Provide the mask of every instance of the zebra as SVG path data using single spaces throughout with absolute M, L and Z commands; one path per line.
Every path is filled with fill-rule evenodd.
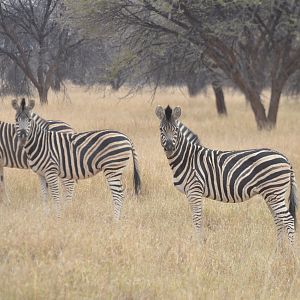
M 18 143 L 18 140 L 16 134 L 16 129 L 15 125 L 10 123 L 4 122 L 0 122 L 0 196 L 2 201 L 6 200 L 8 203 L 8 199 L 5 188 L 4 167 L 12 168 L 25 169 L 30 169 L 28 162 L 26 153 Z M 32 117 L 36 122 L 40 123 L 43 128 L 52 131 L 70 133 L 75 131 L 66 123 L 61 121 L 57 121 L 51 120 L 46 121 L 41 118 L 36 114 L 32 114 Z M 73 180 L 62 180 L 63 188 L 64 186 L 66 200 L 71 200 L 73 193 L 75 184 Z M 48 188 L 46 180 L 44 176 L 39 176 L 42 195 L 43 201 L 46 205 L 48 198 Z
M 181 133 L 184 137 L 186 139 L 191 143 L 194 143 L 200 145 L 201 143 L 201 142 L 198 136 L 181 122 L 178 121 L 178 128 Z
M 133 144 L 129 138 L 124 134 L 114 130 L 106 130 L 92 131 L 80 133 L 63 133 L 45 130 L 42 126 L 31 117 L 35 101 L 30 99 L 28 106 L 23 98 L 20 106 L 16 100 L 12 100 L 12 105 L 16 112 L 16 129 L 19 140 L 24 146 L 30 167 L 37 173 L 45 177 L 49 185 L 51 194 L 56 203 L 57 211 L 57 217 L 60 218 L 60 204 L 57 177 L 76 180 L 88 178 L 94 176 L 102 170 L 106 178 L 112 194 L 114 209 L 114 216 L 115 220 L 119 220 L 124 196 L 123 196 L 122 173 L 128 161 L 132 155 L 133 160 L 135 193 L 139 195 L 141 183 L 138 166 L 137 155 Z
M 274 219 L 279 240 L 286 233 L 290 243 L 294 244 L 294 235 L 296 224 L 296 210 L 297 204 L 295 175 L 291 165 L 285 156 L 276 151 L 269 149 L 257 149 L 234 151 L 225 151 L 213 150 L 196 143 L 191 143 L 182 133 L 179 129 L 179 118 L 181 114 L 181 108 L 176 106 L 173 110 L 169 105 L 165 108 L 157 106 L 155 113 L 160 121 L 160 140 L 173 173 L 173 183 L 178 190 L 186 195 L 192 211 L 192 220 L 198 236 L 202 235 L 202 197 L 229 203 L 237 203 L 245 201 L 256 195 L 263 196 Z M 286 207 L 285 198 L 289 191 L 289 208 Z

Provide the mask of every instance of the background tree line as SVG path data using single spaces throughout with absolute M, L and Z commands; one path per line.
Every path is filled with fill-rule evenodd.
M 187 86 L 190 95 L 195 96 L 209 85 L 213 87 L 216 97 L 216 107 L 220 115 L 227 115 L 223 91 L 223 86 L 230 86 L 241 91 L 250 105 L 259 129 L 272 129 L 276 124 L 280 98 L 283 92 L 297 95 L 299 91 L 300 67 L 300 37 L 299 33 L 300 11 L 300 1 L 289 1 L 263 0 L 259 1 L 231 0 L 200 1 L 192 0 L 18 0 L 4 0 L 0 6 L 0 93 L 21 95 L 38 92 L 41 103 L 47 103 L 48 89 L 59 90 L 67 79 L 76 84 L 85 85 L 109 84 L 115 90 L 126 84 L 132 93 L 146 86 L 152 87 L 154 92 L 158 86 Z M 269 102 L 263 103 L 261 96 L 265 87 L 271 90 Z

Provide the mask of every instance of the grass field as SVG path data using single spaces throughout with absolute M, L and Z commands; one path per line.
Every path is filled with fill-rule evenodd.
M 119 130 L 128 135 L 135 144 L 139 157 L 143 193 L 137 198 L 133 195 L 132 172 L 132 162 L 125 175 L 126 196 L 121 220 L 118 224 L 114 223 L 111 196 L 102 173 L 77 184 L 73 203 L 65 208 L 61 222 L 56 221 L 54 206 L 49 215 L 45 215 L 40 198 L 37 176 L 28 170 L 5 169 L 7 193 L 11 204 L 0 204 L 0 299 L 296 299 L 300 299 L 300 276 L 299 272 L 300 240 L 297 232 L 294 253 L 286 245 L 282 251 L 276 251 L 276 233 L 272 218 L 264 202 L 258 198 L 242 204 L 224 204 L 210 200 L 204 200 L 204 223 L 206 242 L 202 244 L 195 238 L 191 220 L 191 214 L 186 198 L 172 186 L 172 175 L 159 140 L 159 123 L 154 113 L 156 105 L 180 105 L 182 109 L 182 121 L 200 136 L 203 145 L 222 150 L 267 147 L 279 150 L 289 158 L 300 183 L 300 102 L 283 98 L 280 109 L 277 129 L 271 132 L 258 132 L 251 111 L 240 94 L 226 91 L 229 118 L 219 118 L 216 114 L 213 95 L 210 91 L 193 99 L 188 98 L 186 91 L 177 89 L 159 92 L 151 103 L 151 94 L 146 91 L 126 100 L 118 98 L 125 92 L 113 93 L 98 91 L 87 91 L 73 87 L 68 88 L 70 100 L 64 102 L 61 95 L 50 95 L 50 105 L 42 108 L 38 105 L 35 111 L 45 118 L 65 120 L 78 131 L 111 128 Z M 14 113 L 8 97 L 0 105 L 0 120 L 14 122 Z

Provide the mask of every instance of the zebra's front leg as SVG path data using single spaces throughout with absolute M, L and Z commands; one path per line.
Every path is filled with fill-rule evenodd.
M 203 193 L 201 188 L 197 187 L 192 187 L 187 191 L 186 196 L 187 196 L 192 213 L 192 221 L 196 231 L 197 236 L 202 240 L 203 240 L 202 212 L 202 197 Z
M 113 202 L 114 208 L 114 218 L 117 222 L 120 218 L 121 212 L 123 204 L 124 197 L 123 192 L 122 178 L 122 174 L 118 173 L 117 174 L 113 173 L 106 173 L 105 175 L 109 185 L 112 195 Z
M 48 200 L 49 196 L 48 189 L 48 185 L 45 177 L 41 175 L 38 175 L 40 180 L 41 195 L 42 201 L 44 205 L 44 209 L 47 214 L 48 212 Z
M 75 187 L 75 181 L 76 180 L 63 178 L 61 179 L 62 185 L 64 196 L 65 202 L 69 204 L 72 201 Z
M 56 209 L 57 218 L 60 219 L 61 217 L 61 206 L 59 192 L 58 178 L 56 174 L 47 174 L 46 177 L 47 182 L 49 187 L 52 198 L 53 199 L 55 203 Z
M 2 163 L 0 166 L 0 192 L 1 202 L 6 203 L 4 202 L 10 203 L 9 199 L 6 193 L 4 178 L 4 169 Z

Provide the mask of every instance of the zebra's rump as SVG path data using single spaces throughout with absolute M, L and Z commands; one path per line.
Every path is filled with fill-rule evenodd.
M 25 169 L 29 168 L 27 161 L 27 157 L 25 151 L 19 147 L 18 140 L 16 133 L 15 126 L 12 124 L 4 122 L 0 122 L 0 157 L 2 166 L 6 167 L 15 168 Z

